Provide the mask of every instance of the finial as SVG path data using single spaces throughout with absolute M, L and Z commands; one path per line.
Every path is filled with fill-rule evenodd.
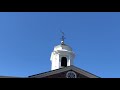
M 64 43 L 64 38 L 65 40 L 64 34 L 65 33 L 61 31 L 62 35 L 61 42 L 62 46 Z

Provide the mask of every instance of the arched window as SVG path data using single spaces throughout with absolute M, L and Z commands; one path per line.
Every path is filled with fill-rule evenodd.
M 61 60 L 61 65 L 62 67 L 66 67 L 67 65 L 67 58 L 66 57 L 62 57 Z

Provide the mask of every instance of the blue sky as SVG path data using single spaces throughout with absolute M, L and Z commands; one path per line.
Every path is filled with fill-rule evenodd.
M 113 78 L 120 77 L 120 13 L 118 12 L 0 12 L 0 76 L 13 76 L 24 77 L 48 71 L 50 71 L 51 67 L 50 57 L 51 53 L 53 50 L 54 46 L 60 44 L 60 40 L 61 36 L 60 30 L 64 31 L 66 39 L 65 38 L 65 43 L 72 47 L 72 48 L 76 55 L 74 62 L 74 65 L 89 72 L 101 77 L 106 78 Z

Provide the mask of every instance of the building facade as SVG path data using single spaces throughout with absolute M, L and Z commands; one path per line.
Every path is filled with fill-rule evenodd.
M 51 63 L 51 71 L 46 72 L 42 73 L 29 76 L 27 77 L 32 78 L 99 78 L 99 77 L 93 74 L 79 68 L 74 66 L 74 62 L 75 54 L 70 46 L 65 44 L 64 41 L 64 36 L 62 36 L 61 44 L 58 45 L 54 47 L 54 49 L 52 53 L 51 54 L 51 59 L 50 57 Z

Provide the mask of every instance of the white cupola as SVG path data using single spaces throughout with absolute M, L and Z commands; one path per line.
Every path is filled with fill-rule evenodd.
M 61 44 L 54 47 L 54 49 L 52 53 L 51 54 L 51 58 L 50 58 L 52 66 L 51 64 L 51 70 L 53 70 L 66 67 L 72 65 L 73 65 L 73 61 L 75 56 L 74 52 L 73 52 L 71 47 L 65 44 L 64 43 L 64 36 L 62 36 Z

